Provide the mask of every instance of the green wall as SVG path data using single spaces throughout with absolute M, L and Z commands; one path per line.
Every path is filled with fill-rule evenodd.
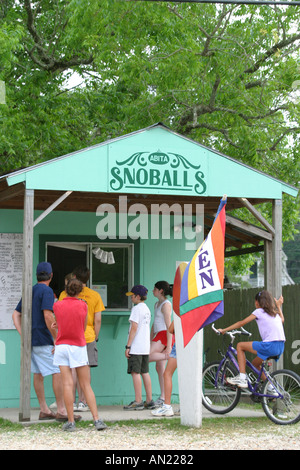
M 129 311 L 125 311 L 118 314 L 106 312 L 103 315 L 102 326 L 98 341 L 99 355 L 99 366 L 92 370 L 92 385 L 99 404 L 108 405 L 128 403 L 134 398 L 133 388 L 131 376 L 126 373 L 127 361 L 125 357 L 125 345 L 127 340 Z M 160 240 L 142 239 L 135 242 L 135 283 L 141 283 L 147 286 L 149 290 L 147 303 L 153 315 L 153 309 L 155 301 L 152 291 L 155 282 L 159 280 L 166 280 L 172 284 L 175 275 L 176 261 L 186 261 L 192 256 L 193 252 L 185 250 L 185 240 Z M 61 212 L 57 211 L 52 213 L 36 226 L 34 230 L 34 248 L 33 267 L 44 258 L 44 240 L 54 238 L 60 235 L 63 241 L 70 240 L 99 241 L 96 236 L 96 227 L 100 218 L 93 213 L 81 213 Z M 0 330 L 0 407 L 19 407 L 20 379 L 20 339 L 18 333 L 14 330 Z M 22 233 L 23 227 L 23 211 L 0 210 L 0 233 Z M 150 367 L 154 400 L 159 396 L 160 391 L 154 362 Z M 51 384 L 51 378 L 45 378 L 45 388 L 47 401 L 50 405 L 54 400 Z M 174 378 L 173 398 L 175 402 L 178 397 L 177 374 Z M 36 407 L 38 403 L 32 385 L 31 392 L 31 406 Z M 35 218 L 41 213 L 36 211 Z

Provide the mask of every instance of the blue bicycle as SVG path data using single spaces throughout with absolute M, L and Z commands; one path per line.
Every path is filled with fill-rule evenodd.
M 260 370 L 254 367 L 250 361 L 246 360 L 247 372 L 248 389 L 243 389 L 243 393 L 249 394 L 253 401 L 261 403 L 263 409 L 267 417 L 276 424 L 284 425 L 297 423 L 300 419 L 300 377 L 293 371 L 284 369 L 269 372 L 268 360 L 276 357 L 272 357 L 263 362 Z M 203 370 L 202 393 L 202 403 L 206 409 L 216 414 L 226 414 L 235 408 L 241 399 L 242 389 L 229 384 L 227 379 L 236 376 L 239 372 L 239 368 L 237 360 L 236 350 L 233 346 L 236 335 L 244 335 L 251 336 L 251 334 L 243 328 L 239 330 L 234 330 L 226 333 L 230 338 L 230 342 L 225 353 L 218 351 L 223 357 L 220 362 L 216 361 L 206 365 Z M 222 334 L 214 327 L 213 323 L 212 328 L 218 335 Z

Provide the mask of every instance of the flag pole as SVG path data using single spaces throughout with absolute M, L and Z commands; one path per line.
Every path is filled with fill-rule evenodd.
M 177 371 L 180 402 L 180 412 L 181 424 L 186 426 L 198 428 L 202 427 L 202 379 L 203 357 L 203 329 L 197 332 L 187 346 L 184 347 L 181 321 L 179 316 L 174 315 L 174 320 L 177 362 Z
M 223 195 L 210 231 L 205 239 L 197 249 L 189 263 L 182 263 L 177 266 L 173 289 L 173 303 L 177 361 L 181 424 L 194 427 L 202 427 L 202 380 L 203 358 L 203 327 L 219 318 L 224 314 L 223 292 L 224 270 L 224 256 L 226 215 L 225 208 L 227 201 L 227 196 Z

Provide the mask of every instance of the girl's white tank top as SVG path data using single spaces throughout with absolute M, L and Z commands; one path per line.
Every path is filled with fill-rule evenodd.
M 159 306 L 157 301 L 154 307 L 154 317 L 153 330 L 154 334 L 156 334 L 161 331 L 167 330 L 167 328 L 165 322 L 164 315 L 161 309 L 163 305 L 167 302 L 171 304 L 170 300 L 165 299 L 167 300 L 163 301 Z

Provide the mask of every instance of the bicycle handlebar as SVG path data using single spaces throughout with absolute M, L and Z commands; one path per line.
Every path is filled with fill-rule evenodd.
M 242 327 L 241 326 L 240 330 L 234 330 L 224 333 L 228 335 L 233 339 L 235 338 L 235 335 L 243 335 L 252 336 L 252 333 L 249 332 Z M 215 333 L 220 335 L 222 333 L 216 329 L 213 322 L 212 327 L 212 328 Z

